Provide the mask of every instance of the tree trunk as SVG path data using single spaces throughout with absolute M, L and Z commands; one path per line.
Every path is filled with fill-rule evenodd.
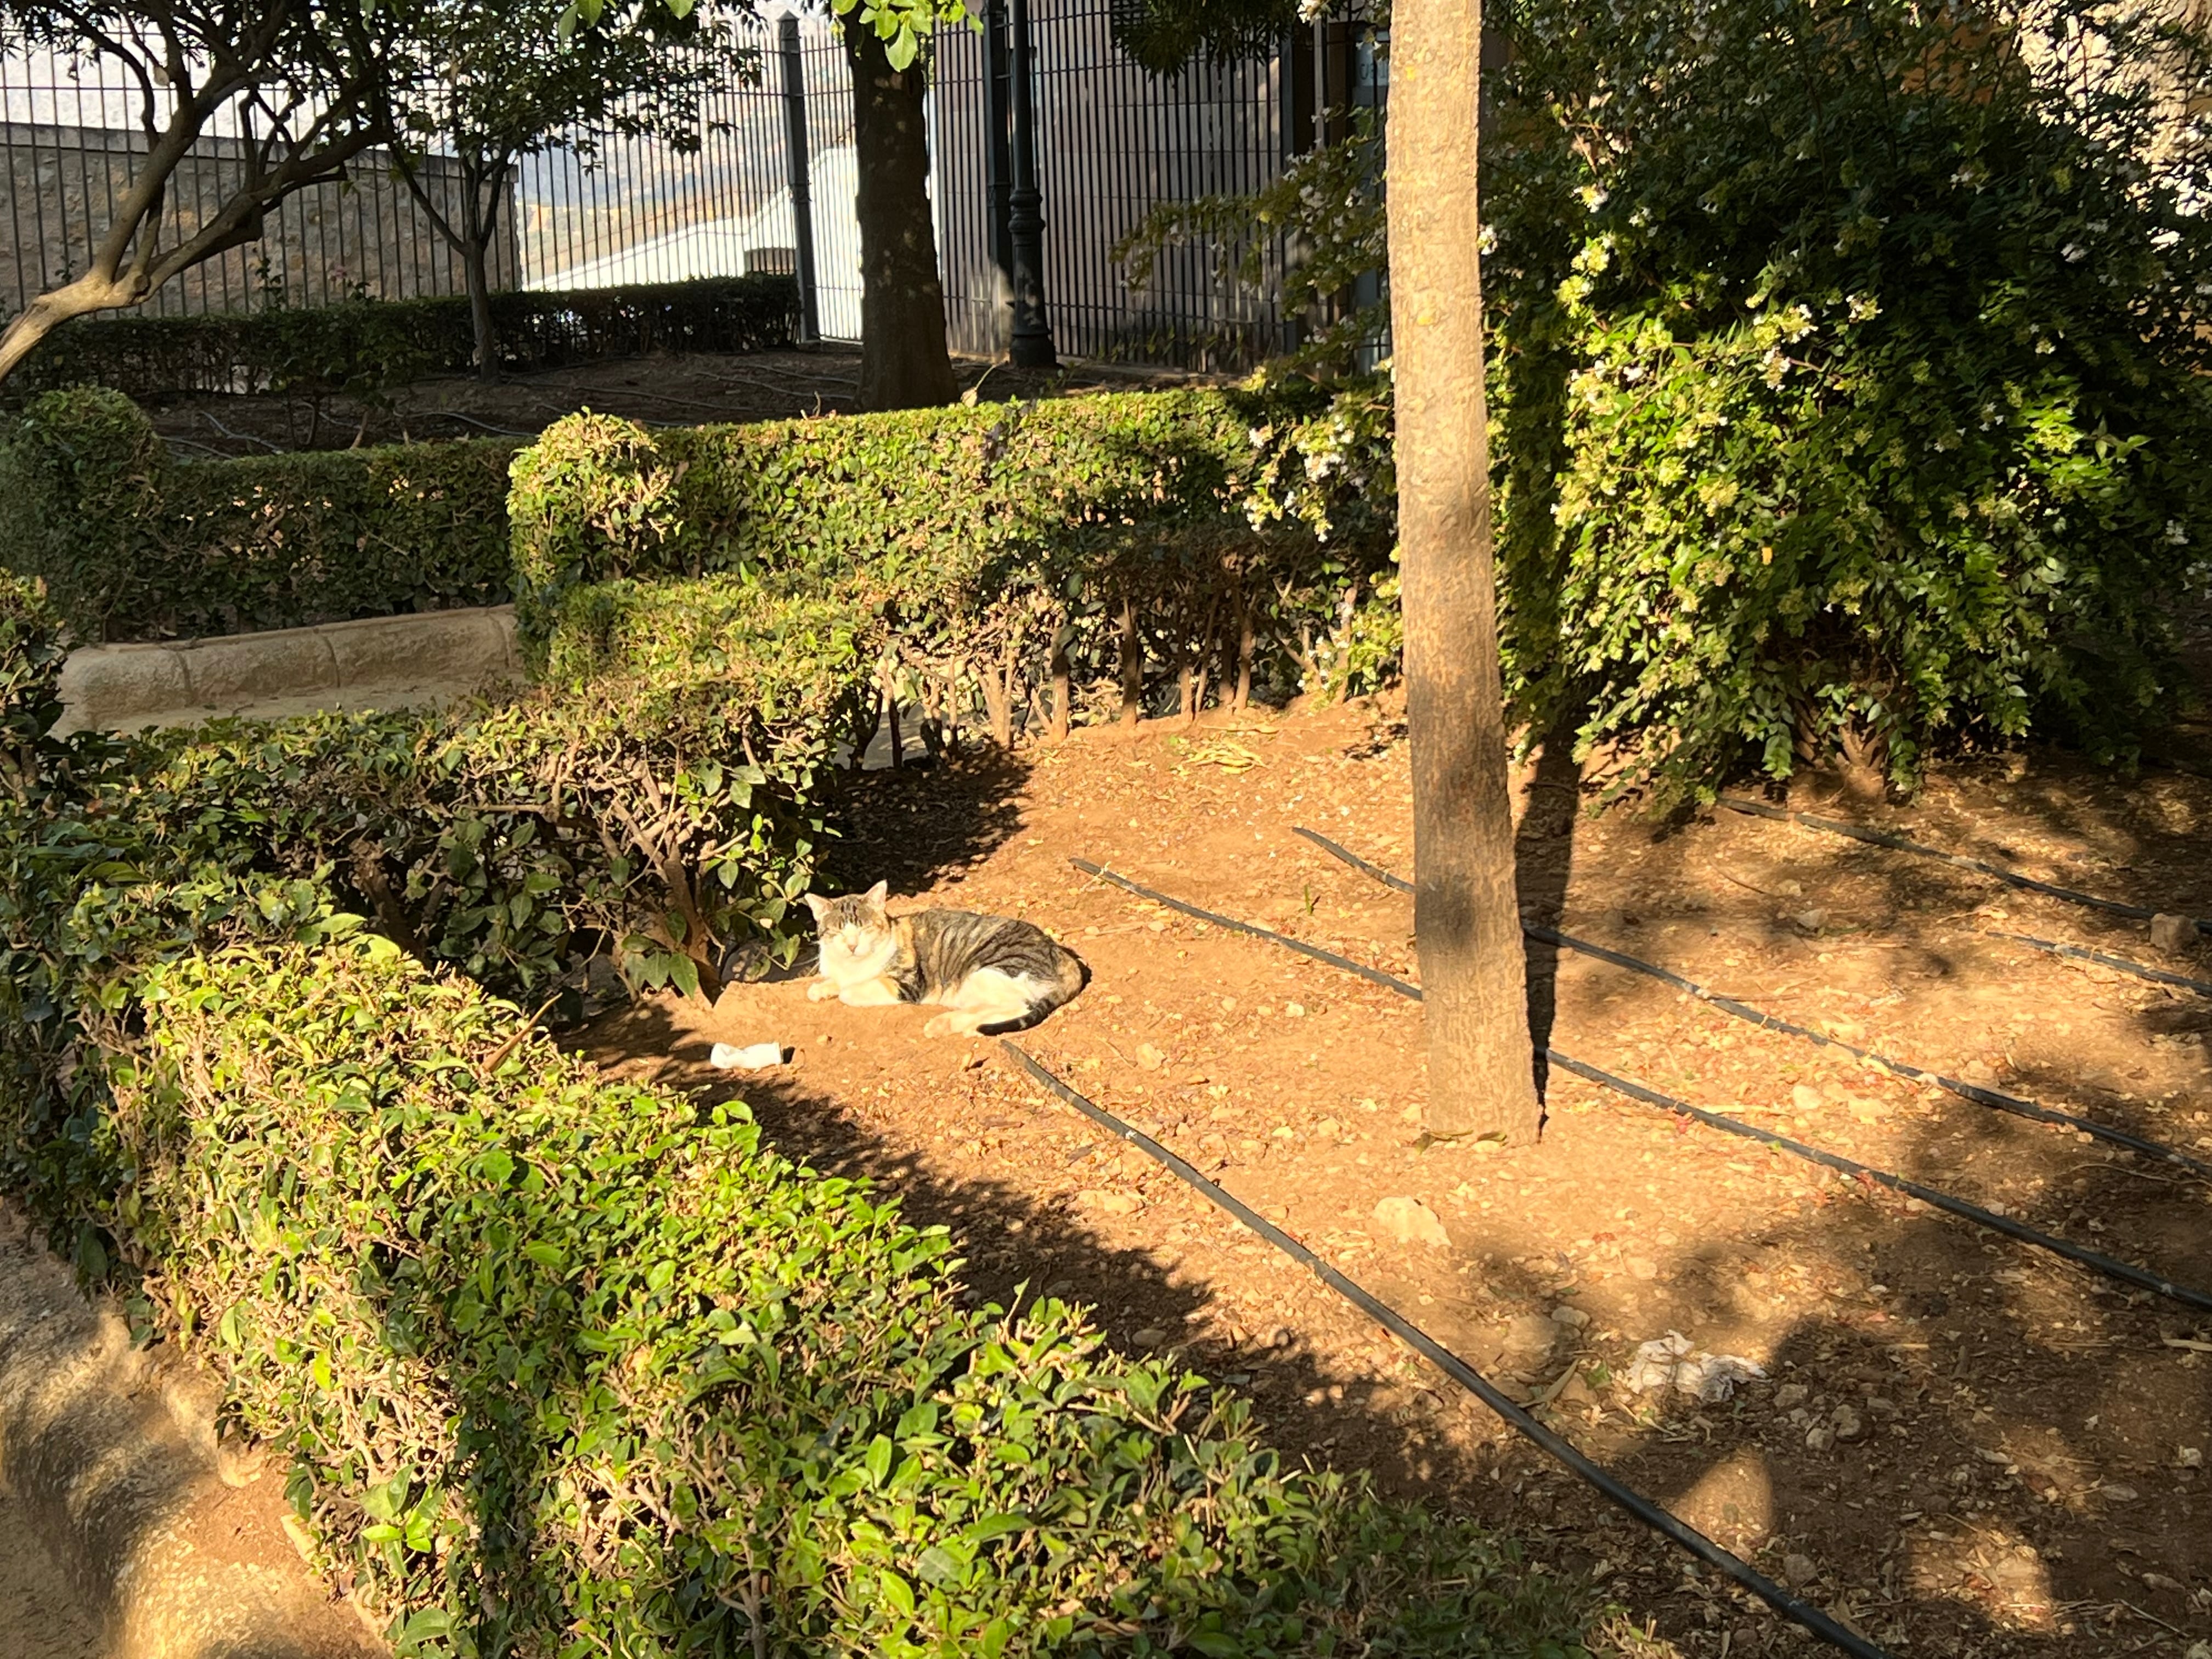
M 1532 1137 L 1539 1123 L 1527 1005 L 1524 948 L 1516 902 L 1506 733 L 1497 634 L 1484 375 L 1476 184 L 1481 0 L 1399 0 L 1393 14 L 1388 198 L 1404 627 L 1415 831 L 1415 921 L 1423 985 L 1429 1088 L 1426 1124 L 1431 1134 Z
M 488 266 L 489 232 L 484 222 L 481 183 L 472 170 L 463 169 L 464 219 L 460 245 L 466 287 L 470 300 L 477 370 L 479 379 L 489 381 L 497 379 L 498 362 L 491 308 Z M 492 210 L 495 223 L 496 204 Z
M 1055 634 L 1048 666 L 1051 683 L 1051 715 L 1050 735 L 1056 743 L 1068 738 L 1072 722 L 1072 673 L 1066 649 L 1069 640 L 1069 629 L 1064 624 Z
M 1249 600 L 1240 588 L 1237 604 L 1237 624 L 1234 707 L 1239 713 L 1249 708 L 1255 638 L 1254 615 Z
M 1120 654 L 1120 669 L 1121 699 L 1120 719 L 1125 727 L 1133 728 L 1141 718 L 1144 665 L 1143 647 L 1133 597 L 1126 593 L 1121 605 Z
M 842 19 L 843 41 L 854 82 L 858 222 L 861 238 L 862 360 L 858 403 L 864 411 L 949 404 L 958 395 L 946 345 L 945 308 L 927 185 L 929 163 L 926 120 L 927 82 L 921 59 L 901 72 L 891 70 L 884 42 L 860 21 L 861 8 L 855 6 Z
M 462 252 L 465 279 L 470 299 L 477 375 L 483 380 L 497 379 L 497 356 L 489 283 L 487 252 L 482 244 L 473 242 Z
M 34 298 L 0 333 L 0 384 L 49 334 L 72 318 L 128 301 L 108 296 L 109 285 L 96 276 L 86 276 Z

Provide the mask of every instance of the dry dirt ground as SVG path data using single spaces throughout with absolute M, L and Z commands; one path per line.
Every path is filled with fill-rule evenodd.
M 30 1518 L 15 1498 L 0 1493 L 0 1651 L 12 1659 L 99 1659 L 103 1646 L 99 1620 L 83 1606 L 39 1539 Z
M 1419 1142 L 1425 1085 L 1417 1006 L 1326 965 L 1151 907 L 1069 867 L 1087 855 L 1152 886 L 1414 977 L 1410 904 L 1291 834 L 1310 824 L 1402 873 L 1411 855 L 1404 727 L 1385 710 L 1357 706 L 1188 727 L 1170 722 L 852 781 L 825 889 L 889 878 L 897 899 L 1029 916 L 1084 955 L 1095 977 L 1082 997 L 1019 1041 L 1086 1094 L 1190 1158 L 1541 1411 L 1595 1459 L 1903 1656 L 2212 1655 L 2212 1317 L 1554 1071 L 1540 1143 L 1510 1150 Z M 649 1001 L 606 1015 L 571 1039 L 613 1066 L 753 1105 L 779 1146 L 819 1169 L 872 1176 L 960 1239 L 974 1298 L 1049 1293 L 1081 1301 L 1128 1350 L 1165 1352 L 1251 1395 L 1279 1443 L 1511 1529 L 1698 1659 L 1802 1650 L 1802 1638 L 1595 1497 L 1292 1264 L 1021 1077 L 988 1041 L 923 1040 L 924 1011 L 815 1005 L 791 981 L 734 986 L 714 1007 Z M 1671 826 L 1598 811 L 1572 764 L 1541 757 L 1517 781 L 1520 878 L 1527 912 L 1798 1021 L 2212 1157 L 2211 1002 L 1996 939 L 2021 932 L 2151 959 L 2146 929 L 1931 861 L 1723 810 Z M 1697 1103 L 1917 1179 L 2198 1286 L 2212 1287 L 2212 1185 L 1740 1023 L 1654 982 L 1583 957 L 1531 949 L 1536 1024 L 1561 1049 Z M 2164 771 L 2124 783 L 2041 754 L 1945 769 L 1911 807 L 1829 808 L 2075 887 L 2202 916 L 2212 913 L 2212 781 Z M 1673 1332 L 1766 1370 L 1723 1404 L 1629 1390 L 1623 1378 L 1638 1345 Z M 1448 1243 L 1395 1243 L 1373 1213 L 1389 1197 L 1419 1198 L 1442 1220 Z M 788 1067 L 739 1079 L 706 1063 L 713 1041 L 792 1044 Z
M 623 358 L 483 381 L 470 377 L 436 378 L 398 389 L 390 410 L 367 407 L 350 400 L 269 394 L 247 397 L 205 395 L 178 398 L 149 410 L 155 426 L 178 454 L 194 460 L 373 443 L 501 435 L 533 437 L 548 424 L 583 407 L 659 426 L 754 421 L 853 410 L 860 362 L 857 348 L 826 344 L 817 348 L 729 355 L 706 354 Z M 1170 371 L 1079 363 L 1048 375 L 970 359 L 955 359 L 957 383 L 987 399 L 1042 396 L 1097 386 L 1125 387 L 1186 383 L 1194 378 Z

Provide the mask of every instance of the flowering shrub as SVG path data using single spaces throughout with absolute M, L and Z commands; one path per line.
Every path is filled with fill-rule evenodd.
M 2033 728 L 2122 759 L 2175 697 L 2168 608 L 2212 543 L 2204 325 L 2212 279 L 2203 132 L 2179 125 L 2164 87 L 2203 67 L 2201 40 L 2118 21 L 2086 4 L 1995 9 L 1972 31 L 1954 13 L 1905 5 L 1552 3 L 1521 12 L 1495 145 L 1503 538 L 1512 678 L 1533 720 L 1578 709 L 1583 744 L 1613 744 L 1662 797 L 1709 783 L 1747 755 L 1772 776 L 1831 758 L 1906 787 L 1932 745 L 2019 738 Z

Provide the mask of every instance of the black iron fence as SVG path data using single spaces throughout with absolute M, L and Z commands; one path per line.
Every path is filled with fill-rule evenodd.
M 38 293 L 82 274 L 149 145 L 137 119 L 138 88 L 110 60 L 44 52 L 0 59 L 0 313 L 18 312 Z M 297 191 L 272 212 L 262 241 L 211 258 L 157 291 L 143 309 L 158 315 L 234 313 L 278 304 L 320 305 L 357 295 L 402 298 L 465 292 L 462 264 L 398 179 L 374 153 L 356 162 L 346 179 Z M 232 106 L 223 108 L 171 179 L 168 204 L 172 234 L 189 234 L 218 211 L 243 178 L 246 143 Z M 495 283 L 513 286 L 520 273 L 511 235 L 491 251 Z M 425 188 L 436 196 L 455 188 L 447 166 L 434 158 L 421 172 Z
M 1129 288 L 1115 246 L 1159 204 L 1258 190 L 1328 127 L 1326 110 L 1356 100 L 1360 76 L 1347 41 L 1299 30 L 1268 58 L 1152 76 L 1121 52 L 1112 38 L 1113 0 L 1030 0 L 1036 140 L 1045 225 L 1042 263 L 1049 319 L 1062 354 L 1206 368 L 1240 368 L 1283 347 L 1294 331 L 1269 294 L 1233 279 L 1205 245 L 1169 249 L 1142 291 Z M 807 204 L 816 313 L 823 337 L 851 339 L 860 331 L 859 247 L 849 76 L 833 21 L 818 15 L 798 19 L 794 43 L 775 23 L 750 24 L 760 69 L 708 98 L 693 146 L 607 135 L 556 145 L 522 161 L 495 269 L 502 286 L 583 289 L 801 268 L 798 200 Z M 82 267 L 143 141 L 125 99 L 95 62 L 0 63 L 0 304 L 16 306 Z M 276 301 L 311 304 L 357 292 L 392 297 L 460 291 L 459 264 L 387 169 L 368 159 L 342 184 L 304 192 L 284 205 L 261 246 L 228 255 L 158 295 L 149 308 L 168 313 L 246 311 Z M 963 27 L 941 32 L 933 46 L 929 120 L 933 191 L 951 346 L 966 354 L 1000 356 L 1009 333 L 1006 247 L 993 225 L 989 39 Z M 185 218 L 212 210 L 224 185 L 226 136 L 217 131 L 179 180 Z

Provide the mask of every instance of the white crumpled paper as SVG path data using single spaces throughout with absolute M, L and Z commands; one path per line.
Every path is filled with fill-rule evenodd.
M 775 1042 L 757 1043 L 744 1048 L 723 1042 L 714 1042 L 710 1051 L 709 1064 L 720 1069 L 759 1070 L 779 1066 L 785 1063 L 787 1051 L 781 1044 Z
M 1664 1337 L 1641 1344 L 1625 1376 L 1627 1385 L 1639 1394 L 1672 1388 L 1709 1403 L 1729 1399 L 1738 1383 L 1749 1379 L 1764 1379 L 1767 1374 L 1759 1364 L 1738 1356 L 1713 1354 L 1694 1349 L 1688 1338 L 1671 1329 Z

